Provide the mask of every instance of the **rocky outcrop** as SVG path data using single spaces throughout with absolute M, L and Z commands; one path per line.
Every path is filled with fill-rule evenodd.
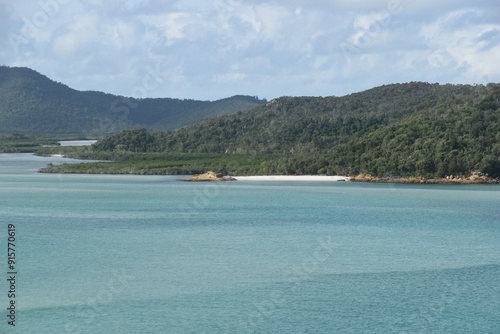
M 196 175 L 190 178 L 184 179 L 178 179 L 178 181 L 197 182 L 218 181 L 236 181 L 236 179 L 232 177 L 228 176 L 223 176 L 210 171 L 209 172 L 201 174 Z
M 361 174 L 351 178 L 351 181 L 358 182 L 392 183 L 419 184 L 500 184 L 500 180 L 490 178 L 485 175 L 481 175 L 474 173 L 472 176 L 466 177 L 448 176 L 444 178 L 434 178 L 430 179 L 422 177 L 393 178 L 389 177 L 383 178 L 373 177 L 369 175 Z
M 380 182 L 381 180 L 380 178 L 371 176 L 371 175 L 360 174 L 356 176 L 350 178 L 351 181 L 360 182 Z

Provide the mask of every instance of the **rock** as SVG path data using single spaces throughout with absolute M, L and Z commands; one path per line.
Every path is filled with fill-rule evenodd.
M 205 173 L 196 175 L 190 178 L 186 179 L 178 179 L 178 181 L 197 182 L 218 181 L 236 181 L 236 179 L 230 176 L 223 176 L 219 174 L 217 174 L 211 171 Z
M 377 182 L 381 181 L 381 179 L 377 177 L 373 177 L 370 175 L 358 174 L 360 175 L 355 176 L 350 179 L 351 181 L 360 182 Z

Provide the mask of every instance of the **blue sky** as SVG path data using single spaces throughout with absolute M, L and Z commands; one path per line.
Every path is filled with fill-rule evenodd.
M 0 0 L 0 64 L 11 66 L 26 66 L 78 90 L 96 90 L 133 97 L 166 97 L 214 100 L 238 94 L 253 95 L 269 99 L 281 96 L 340 96 L 389 83 L 417 81 L 464 84 L 483 84 L 500 81 L 500 6 L 497 0 L 308 0 L 269 1 L 213 0 L 154 1 L 146 0 L 36 0 L 16 1 Z

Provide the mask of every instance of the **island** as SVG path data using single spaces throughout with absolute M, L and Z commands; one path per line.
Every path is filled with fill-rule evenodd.
M 188 181 L 209 181 L 226 180 L 221 176 L 201 176 L 207 171 L 229 175 L 239 181 L 279 181 L 303 179 L 328 180 L 339 176 L 338 181 L 434 184 L 500 184 L 500 84 L 489 84 L 485 86 L 447 85 L 413 82 L 411 83 L 386 85 L 341 97 L 280 97 L 248 111 L 216 116 L 178 130 L 165 131 L 151 128 L 135 128 L 113 133 L 102 133 L 95 144 L 87 147 L 44 147 L 62 138 L 48 137 L 31 138 L 17 133 L 0 135 L 0 152 L 10 153 L 31 151 L 43 156 L 57 154 L 72 158 L 98 161 L 76 164 L 50 165 L 39 171 L 46 173 L 129 174 L 146 175 L 197 175 Z

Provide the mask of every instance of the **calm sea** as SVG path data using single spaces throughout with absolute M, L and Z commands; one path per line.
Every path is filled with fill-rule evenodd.
M 35 171 L 50 162 L 61 163 L 70 159 L 37 157 L 27 154 L 1 154 L 0 159 L 0 291 L 0 333 L 174 333 L 500 333 L 500 187 L 492 185 L 405 185 L 316 182 L 256 182 L 190 183 L 177 182 L 175 176 L 94 175 L 39 174 Z M 9 274 L 7 248 L 9 223 L 15 226 L 15 275 Z M 8 324 L 9 319 L 11 301 L 15 302 L 15 327 Z M 7 297 L 14 282 L 15 298 Z

